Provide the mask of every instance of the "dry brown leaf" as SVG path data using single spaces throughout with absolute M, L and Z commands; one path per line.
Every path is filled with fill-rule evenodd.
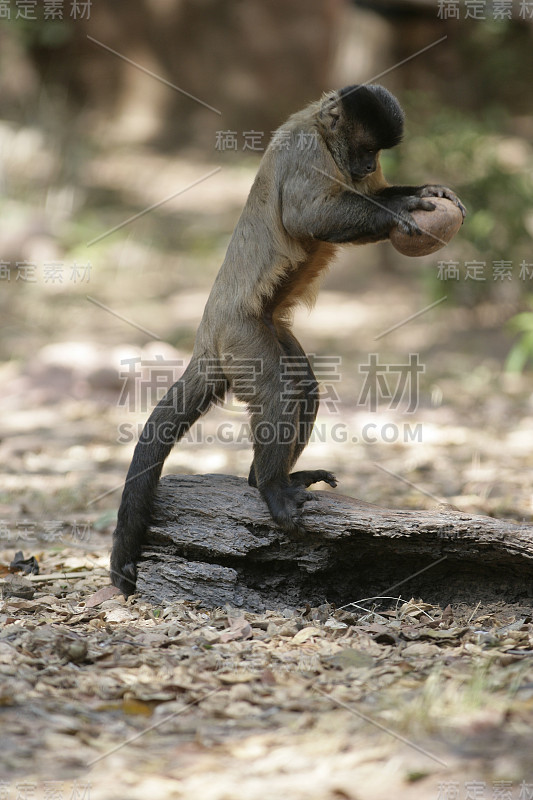
M 153 711 L 153 707 L 147 703 L 133 697 L 125 697 L 122 702 L 121 706 L 124 713 L 128 715 L 136 715 L 151 716 Z
M 234 684 L 247 683 L 253 681 L 257 679 L 257 675 L 255 673 L 243 671 L 238 671 L 226 673 L 219 673 L 218 676 L 219 680 L 223 683 L 230 684 Z
M 323 659 L 324 661 L 342 669 L 356 668 L 359 669 L 374 667 L 375 661 L 368 653 L 352 648 L 346 648 L 333 656 Z
M 433 629 L 428 627 L 426 628 L 422 628 L 419 632 L 421 637 L 425 637 L 440 640 L 448 640 L 459 639 L 466 633 L 470 631 L 470 628 L 438 629 Z
M 105 601 L 120 593 L 119 589 L 112 585 L 108 585 L 101 588 L 88 598 L 85 602 L 85 608 L 92 608 L 96 607 Z
M 262 683 L 272 686 L 276 684 L 276 678 L 273 672 L 270 668 L 266 668 L 261 672 L 260 679 Z
M 160 647 L 167 644 L 169 640 L 167 634 L 163 632 L 146 632 L 135 636 L 134 642 L 136 645 Z
M 423 642 L 418 642 L 407 645 L 402 651 L 402 656 L 413 657 L 423 657 L 432 656 L 440 652 L 440 648 L 434 644 Z
M 136 618 L 135 616 L 129 608 L 119 606 L 110 610 L 105 612 L 105 618 L 106 622 L 117 623 L 128 622 Z
M 229 702 L 223 709 L 224 716 L 235 719 L 247 718 L 257 716 L 260 712 L 255 706 L 248 702 L 243 700 Z
M 323 636 L 323 631 L 319 628 L 313 626 L 309 626 L 302 629 L 292 637 L 292 641 L 296 644 L 301 644 L 315 637 Z
M 422 617 L 427 619 L 432 616 L 431 611 L 436 612 L 439 608 L 431 604 L 420 601 L 416 601 L 413 597 L 411 600 L 402 604 L 402 605 L 398 610 L 398 616 L 400 617 L 409 616 L 407 617 L 418 619 Z
M 220 642 L 227 643 L 235 640 L 252 638 L 253 634 L 252 628 L 249 622 L 243 617 L 235 617 L 229 619 L 229 627 L 220 634 Z

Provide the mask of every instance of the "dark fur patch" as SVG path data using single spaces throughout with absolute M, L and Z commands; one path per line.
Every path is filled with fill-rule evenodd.
M 368 131 L 376 143 L 378 149 L 389 149 L 400 143 L 403 134 L 404 114 L 397 100 L 390 92 L 380 85 L 353 85 L 340 89 L 339 94 L 343 109 L 348 119 L 361 125 Z

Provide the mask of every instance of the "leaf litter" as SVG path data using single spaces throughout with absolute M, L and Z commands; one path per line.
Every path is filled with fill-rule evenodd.
M 339 610 L 327 603 L 318 608 L 271 610 L 259 615 L 231 608 L 207 609 L 185 601 L 158 608 L 135 596 L 127 601 L 108 583 L 105 556 L 97 552 L 81 556 L 64 548 L 59 552 L 37 553 L 42 575 L 55 576 L 42 583 L 6 574 L 0 608 L 0 705 L 2 712 L 2 742 L 11 743 L 0 750 L 1 773 L 16 779 L 21 776 L 88 777 L 103 797 L 144 797 L 154 781 L 163 797 L 190 797 L 197 791 L 212 798 L 268 796 L 377 798 L 400 792 L 402 797 L 429 797 L 447 774 L 491 780 L 502 772 L 528 780 L 533 699 L 533 623 L 527 611 L 504 606 L 440 608 L 417 598 L 365 602 L 365 611 L 352 604 Z M 13 590 L 10 581 L 15 578 L 31 586 L 31 594 Z M 118 772 L 110 784 L 115 788 L 106 794 L 110 768 Z M 135 786 L 127 783 L 128 768 L 136 774 Z M 377 767 L 395 763 L 392 773 Z M 264 792 L 265 775 L 272 792 Z

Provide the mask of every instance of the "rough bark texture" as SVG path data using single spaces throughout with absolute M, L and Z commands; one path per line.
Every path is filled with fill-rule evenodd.
M 302 520 L 307 534 L 293 537 L 275 527 L 257 490 L 249 487 L 245 479 L 227 475 L 167 476 L 160 483 L 151 529 L 139 565 L 138 592 L 158 604 L 178 599 L 198 600 L 208 608 L 228 604 L 252 610 L 320 604 L 327 601 L 341 605 L 375 595 L 423 596 L 426 601 L 441 603 L 506 601 L 528 603 L 533 599 L 533 528 L 508 521 L 461 513 L 443 505 L 433 510 L 396 510 L 386 509 L 331 492 L 316 491 L 316 499 L 306 504 Z

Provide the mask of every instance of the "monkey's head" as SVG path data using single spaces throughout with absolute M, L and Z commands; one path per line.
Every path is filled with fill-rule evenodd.
M 326 96 L 323 101 L 318 114 L 319 127 L 326 144 L 337 165 L 346 177 L 355 182 L 360 182 L 370 175 L 377 169 L 380 150 L 392 148 L 400 142 L 403 132 L 404 114 L 397 100 L 390 92 L 380 85 L 352 85 Z

